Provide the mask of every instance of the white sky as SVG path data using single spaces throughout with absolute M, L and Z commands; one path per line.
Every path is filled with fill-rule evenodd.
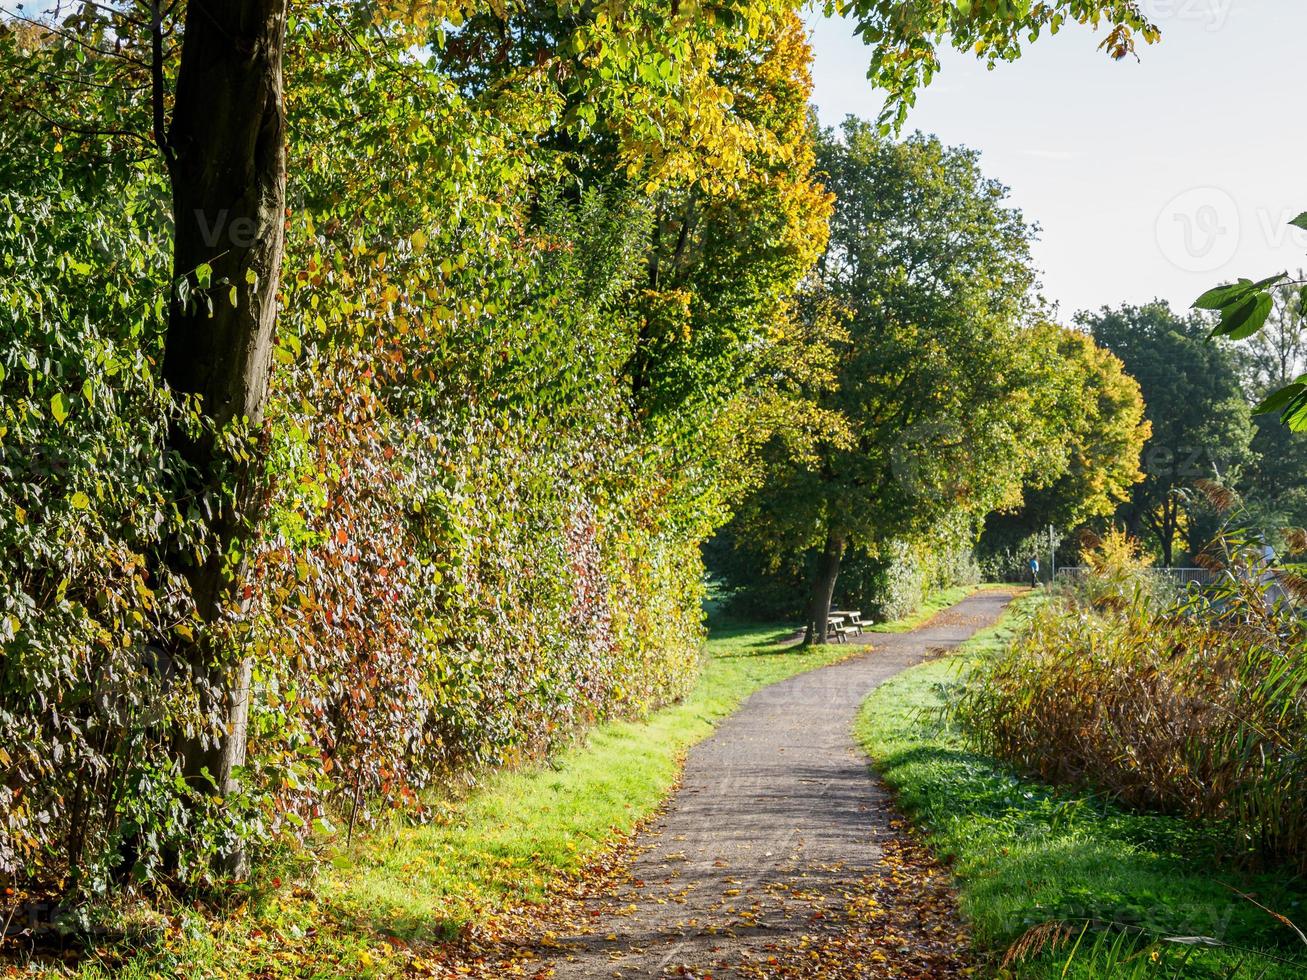
M 922 93 L 906 125 L 981 151 L 985 173 L 1010 185 L 1012 202 L 1044 230 L 1034 255 L 1043 272 L 1044 293 L 1059 304 L 1063 320 L 1079 309 L 1164 298 L 1182 309 L 1211 284 L 1245 275 L 1255 278 L 1307 264 L 1307 234 L 1284 226 L 1307 207 L 1307 127 L 1303 120 L 1307 15 L 1306 0 L 1142 0 L 1164 34 L 1160 44 L 1140 47 L 1140 61 L 1113 62 L 1096 48 L 1101 36 L 1078 26 L 1038 40 L 1017 62 L 988 71 L 971 57 L 948 52 L 933 84 Z M 881 102 L 865 77 L 868 54 L 848 23 L 812 15 L 815 100 L 823 124 L 834 125 L 849 113 L 874 118 Z

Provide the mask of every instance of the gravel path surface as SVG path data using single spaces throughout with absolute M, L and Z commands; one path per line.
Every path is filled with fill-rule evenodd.
M 907 837 L 885 790 L 877 783 L 851 734 L 858 706 L 872 689 L 898 672 L 960 642 L 997 619 L 1011 594 L 982 590 L 905 634 L 867 634 L 867 654 L 781 682 L 756 693 L 708 739 L 689 752 L 683 783 L 664 815 L 641 836 L 630 879 L 617 895 L 590 910 L 595 928 L 583 935 L 560 936 L 554 976 L 561 979 L 603 977 L 961 976 L 966 965 L 965 934 L 957 922 L 946 875 L 937 867 L 921 872 L 922 853 Z

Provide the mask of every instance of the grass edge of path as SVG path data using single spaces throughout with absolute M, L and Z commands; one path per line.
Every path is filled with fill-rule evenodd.
M 982 954 L 994 955 L 1041 922 L 1098 920 L 1138 926 L 1157 936 L 1217 935 L 1233 945 L 1293 950 L 1286 930 L 1230 889 L 1253 894 L 1299 921 L 1307 916 L 1307 892 L 1283 875 L 1212 874 L 1212 859 L 1202 856 L 1212 850 L 1215 833 L 1174 818 L 1129 813 L 1089 794 L 1058 790 L 1017 776 L 1001 762 L 968 750 L 960 734 L 945 722 L 940 711 L 965 662 L 1004 648 L 1043 595 L 1027 592 L 994 625 L 978 632 L 952 655 L 910 668 L 874 690 L 860 709 L 854 735 L 926 843 L 953 869 L 962 906 Z M 1087 936 L 1068 968 L 1069 949 L 1044 953 L 997 972 L 1001 976 L 1029 978 L 1078 977 L 1297 977 L 1307 974 L 1303 963 L 1287 966 L 1238 950 L 1160 943 L 1121 948 L 1110 934 Z

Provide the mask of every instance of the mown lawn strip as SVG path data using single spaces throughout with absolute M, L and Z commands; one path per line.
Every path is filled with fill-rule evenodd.
M 960 887 L 962 909 L 982 950 L 1000 952 L 1039 924 L 1056 921 L 1122 925 L 1155 936 L 1209 936 L 1231 945 L 1291 957 L 1299 954 L 1290 930 L 1233 891 L 1237 889 L 1299 922 L 1307 917 L 1307 889 L 1287 875 L 1242 873 L 1221 867 L 1222 832 L 1169 817 L 1128 813 L 1086 793 L 1063 792 L 1017 776 L 1000 762 L 969 750 L 961 733 L 947 723 L 941 709 L 966 660 L 1004 643 L 1039 595 L 1032 594 L 995 627 L 978 634 L 954 655 L 909 670 L 876 689 L 863 706 L 855 732 L 881 775 L 937 853 L 952 865 Z M 1282 978 L 1307 976 L 1307 964 L 1283 964 L 1236 950 L 1161 943 L 1144 948 L 1150 976 L 1223 977 L 1231 974 Z M 1130 976 L 1140 963 L 1118 963 L 1126 954 L 1089 936 L 1065 976 Z M 1036 956 L 1011 976 L 1062 977 L 1068 950 Z

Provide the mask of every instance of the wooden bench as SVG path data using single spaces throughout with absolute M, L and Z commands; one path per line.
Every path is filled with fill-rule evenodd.
M 828 616 L 826 631 L 826 639 L 838 642 L 847 642 L 849 637 L 861 635 L 861 625 L 850 613 L 832 611 Z
M 851 635 L 861 635 L 863 631 L 862 617 L 860 611 L 852 610 L 831 610 L 829 614 L 831 618 L 840 617 L 844 629 L 851 631 Z
M 836 642 L 846 642 L 847 637 L 844 630 L 842 617 L 832 615 L 828 617 L 826 628 L 826 636 L 827 640 L 833 640 Z

